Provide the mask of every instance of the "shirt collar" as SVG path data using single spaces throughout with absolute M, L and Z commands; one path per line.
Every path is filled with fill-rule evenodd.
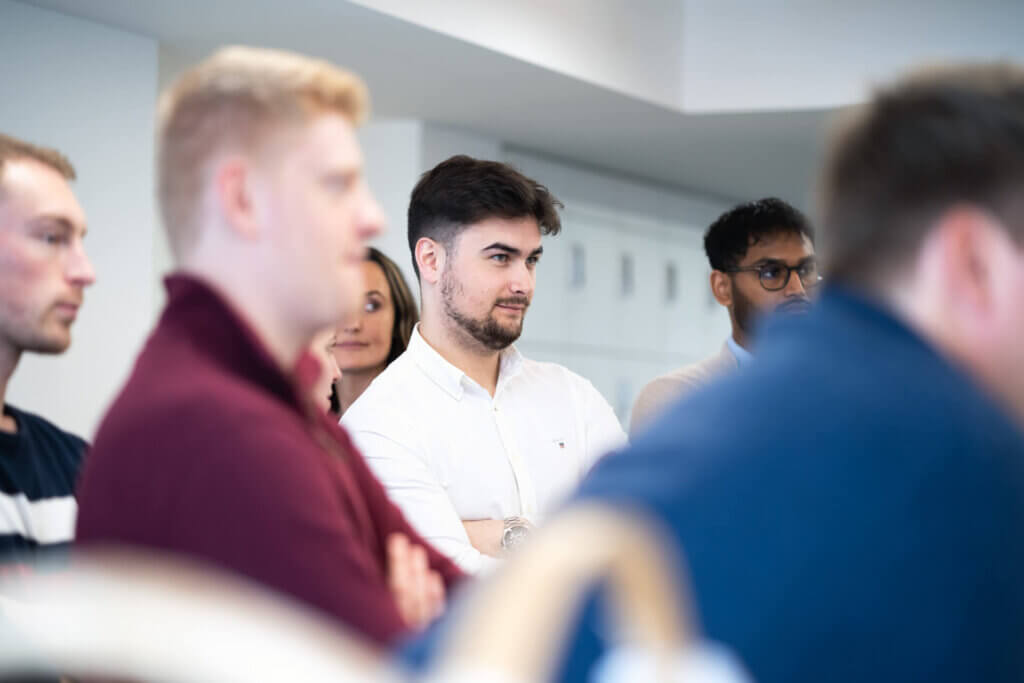
M 751 364 L 754 360 L 753 356 L 749 351 L 738 344 L 731 335 L 727 340 L 726 343 L 730 351 L 735 358 L 739 367 L 745 367 Z
M 407 350 L 417 365 L 432 381 L 457 400 L 461 399 L 467 385 L 479 386 L 460 369 L 444 358 L 440 353 L 424 340 L 419 331 L 419 322 L 412 332 Z M 501 352 L 499 363 L 498 391 L 510 379 L 518 373 L 522 366 L 522 356 L 514 345 L 510 346 Z

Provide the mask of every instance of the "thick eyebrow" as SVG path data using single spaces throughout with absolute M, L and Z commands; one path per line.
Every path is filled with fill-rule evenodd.
M 500 242 L 496 242 L 485 247 L 480 251 L 484 252 L 493 250 L 503 252 L 514 256 L 518 256 L 522 253 L 520 249 L 511 246 Z M 530 257 L 535 257 L 540 256 L 543 252 L 543 247 L 541 246 L 530 252 Z
M 495 242 L 483 248 L 481 251 L 484 252 L 493 250 L 502 252 L 517 256 L 522 253 L 519 249 L 503 243 Z

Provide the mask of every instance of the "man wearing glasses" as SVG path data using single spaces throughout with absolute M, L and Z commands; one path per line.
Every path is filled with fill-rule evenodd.
M 635 435 L 674 400 L 718 376 L 749 364 L 758 320 L 768 312 L 804 312 L 809 305 L 809 295 L 820 280 L 814 252 L 814 231 L 808 220 L 797 209 L 777 198 L 767 198 L 739 205 L 723 214 L 709 228 L 703 241 L 712 270 L 710 284 L 715 299 L 728 310 L 733 332 L 716 355 L 656 378 L 642 389 L 632 409 L 631 435 Z

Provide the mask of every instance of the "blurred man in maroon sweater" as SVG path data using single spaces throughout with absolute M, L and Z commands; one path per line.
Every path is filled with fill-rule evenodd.
M 430 621 L 443 607 L 445 590 L 461 577 L 457 569 L 427 545 L 409 526 L 340 429 L 313 404 L 311 388 L 321 368 L 308 351 L 312 337 L 360 304 L 365 242 L 381 230 L 382 214 L 365 182 L 354 128 L 365 115 L 367 94 L 361 80 L 326 63 L 286 53 L 237 47 L 224 49 L 186 73 L 162 96 L 158 135 L 158 192 L 162 215 L 178 270 L 167 281 L 168 303 L 129 380 L 100 427 L 81 482 L 77 541 L 83 545 L 129 545 L 190 556 L 248 577 L 320 609 L 381 644 Z

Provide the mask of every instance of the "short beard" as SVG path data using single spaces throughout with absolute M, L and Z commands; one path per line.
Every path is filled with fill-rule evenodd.
M 734 285 L 733 290 L 733 313 L 737 327 L 747 339 L 753 339 L 756 328 L 762 315 L 768 311 L 763 312 L 758 310 L 757 306 Z M 804 313 L 809 309 L 810 303 L 808 299 L 801 297 L 794 297 L 782 303 L 773 310 L 788 315 Z
M 748 339 L 753 338 L 753 330 L 758 314 L 755 304 L 741 292 L 739 288 L 733 284 L 733 313 L 738 330 Z
M 465 291 L 461 283 L 457 281 L 450 269 L 446 267 L 442 273 L 441 290 L 444 312 L 460 329 L 484 348 L 494 351 L 504 350 L 518 339 L 522 332 L 523 323 L 522 318 L 514 330 L 503 327 L 490 313 L 482 319 L 473 319 L 458 311 L 455 305 L 456 294 L 463 295 Z M 521 299 L 502 299 L 494 303 L 526 303 Z

